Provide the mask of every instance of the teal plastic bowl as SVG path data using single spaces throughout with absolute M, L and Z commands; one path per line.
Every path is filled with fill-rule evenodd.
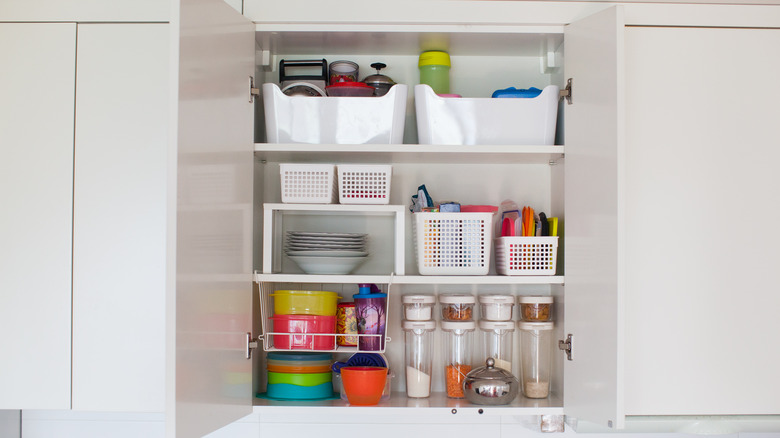
M 314 386 L 300 386 L 291 384 L 283 383 L 267 384 L 267 398 L 283 400 L 308 400 L 325 399 L 333 397 L 333 390 L 332 383 L 329 382 Z

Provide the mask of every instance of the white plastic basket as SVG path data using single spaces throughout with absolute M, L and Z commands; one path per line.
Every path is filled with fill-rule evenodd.
M 429 85 L 419 84 L 414 89 L 419 144 L 474 145 L 486 144 L 495 145 L 501 144 L 520 145 L 554 145 L 558 109 L 559 91 L 557 86 L 548 86 L 543 89 L 541 94 L 534 98 L 443 98 L 435 94 Z
M 300 203 L 329 204 L 334 202 L 336 198 L 335 171 L 335 164 L 292 164 L 280 163 L 281 195 L 282 203 Z
M 500 237 L 495 239 L 496 255 L 496 272 L 503 275 L 555 275 L 557 255 L 558 237 L 530 237 Z
M 391 165 L 351 165 L 338 165 L 339 201 L 342 204 L 389 204 L 390 190 L 392 169 Z
M 404 125 L 406 116 L 407 86 L 403 84 L 396 84 L 382 97 L 329 97 L 286 96 L 275 83 L 265 83 L 262 88 L 264 105 L 267 143 L 347 144 L 402 144 Z
M 489 271 L 492 241 L 492 213 L 430 213 L 422 212 L 413 214 L 414 218 L 415 246 L 417 257 L 418 270 L 421 275 L 486 275 Z

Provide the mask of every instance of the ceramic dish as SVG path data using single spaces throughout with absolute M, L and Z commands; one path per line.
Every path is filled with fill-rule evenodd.
M 308 274 L 343 275 L 349 274 L 365 261 L 368 257 L 322 257 L 300 256 L 289 256 L 289 258 L 296 262 L 301 269 Z

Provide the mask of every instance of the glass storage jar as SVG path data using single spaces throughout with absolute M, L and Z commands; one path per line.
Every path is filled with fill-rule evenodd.
M 473 317 L 474 307 L 476 300 L 474 296 L 469 294 L 441 294 L 438 299 L 441 306 L 441 316 L 443 321 L 473 321 Z
M 505 294 L 507 295 L 480 295 L 479 298 L 481 319 L 491 321 L 512 321 L 512 312 L 514 304 L 514 297 L 511 295 Z
M 423 398 L 430 397 L 433 355 L 433 341 L 435 326 L 435 321 L 411 321 L 406 320 L 401 323 L 405 334 L 406 389 L 407 396 L 411 398 Z
M 445 380 L 447 397 L 452 398 L 464 398 L 462 383 L 468 373 L 472 368 L 472 353 L 473 333 L 477 324 L 473 321 L 441 321 L 440 325 L 444 335 L 444 348 Z
M 402 302 L 404 310 L 404 319 L 411 321 L 425 321 L 433 319 L 433 307 L 436 301 L 435 295 L 416 294 L 414 295 L 404 295 L 402 298 Z
M 554 299 L 552 296 L 521 296 L 518 298 L 518 302 L 520 309 L 520 318 L 523 321 L 538 322 L 552 321 L 552 310 Z
M 521 375 L 520 382 L 523 395 L 529 398 L 546 398 L 549 394 L 551 370 L 552 332 L 553 322 L 530 322 L 522 321 L 517 324 L 521 335 Z
M 482 320 L 479 322 L 482 338 L 482 357 L 476 362 L 483 362 L 488 358 L 492 358 L 495 368 L 501 368 L 512 373 L 512 357 L 513 336 L 515 328 L 514 322 L 510 321 L 490 321 Z

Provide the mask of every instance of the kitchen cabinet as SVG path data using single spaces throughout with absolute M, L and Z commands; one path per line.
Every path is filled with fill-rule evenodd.
M 4 155 L 0 163 L 0 177 L 4 188 L 0 196 L 4 212 L 0 221 L 1 260 L 0 292 L 0 348 L 3 352 L 0 368 L 0 409 L 40 408 L 65 409 L 70 408 L 71 340 L 71 252 L 74 112 L 76 24 L 2 23 L 0 27 L 0 55 L 4 65 L 0 72 L 0 126 Z

